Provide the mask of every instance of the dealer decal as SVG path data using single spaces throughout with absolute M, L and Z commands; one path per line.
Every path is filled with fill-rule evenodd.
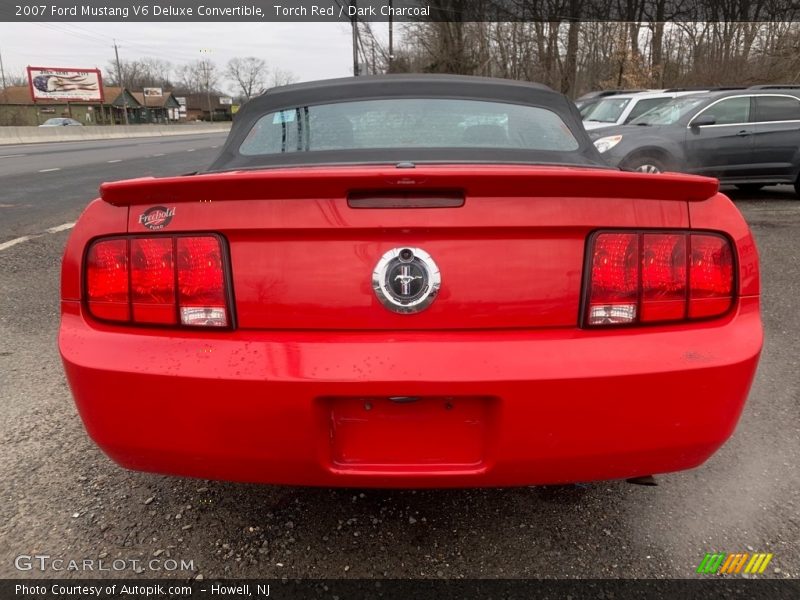
M 169 225 L 175 213 L 176 207 L 169 208 L 161 206 L 156 206 L 148 209 L 139 216 L 138 222 L 145 227 L 151 230 L 159 230 L 163 229 Z
M 706 553 L 696 572 L 706 574 L 737 574 L 741 573 L 750 574 L 763 574 L 774 555 L 771 553 L 750 553 L 746 552 L 732 553 L 716 552 L 718 553 Z

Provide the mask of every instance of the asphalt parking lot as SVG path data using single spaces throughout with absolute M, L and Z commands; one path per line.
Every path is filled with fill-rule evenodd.
M 734 437 L 707 463 L 694 471 L 660 476 L 658 487 L 642 487 L 619 482 L 498 490 L 398 491 L 313 489 L 246 485 L 173 478 L 125 471 L 113 464 L 87 438 L 70 397 L 57 352 L 59 262 L 69 227 L 102 181 L 146 175 L 179 174 L 207 165 L 223 137 L 198 135 L 186 140 L 87 143 L 79 148 L 42 147 L 29 154 L 27 147 L 0 148 L 0 549 L 0 577 L 114 576 L 125 577 L 440 577 L 692 577 L 705 552 L 770 552 L 775 554 L 765 577 L 800 577 L 800 362 L 797 338 L 800 331 L 800 202 L 789 187 L 768 188 L 756 195 L 731 194 L 753 228 L 761 253 L 766 346 L 751 396 Z M 20 556 L 47 555 L 68 560 L 125 561 L 125 569 L 100 572 L 18 570 Z

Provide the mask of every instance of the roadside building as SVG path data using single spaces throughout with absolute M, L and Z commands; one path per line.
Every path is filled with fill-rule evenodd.
M 161 95 L 152 95 L 141 92 L 133 92 L 133 96 L 139 104 L 136 115 L 136 123 L 155 123 L 166 124 L 180 120 L 180 104 L 171 91 L 163 90 Z
M 86 125 L 99 125 L 124 124 L 126 109 L 130 123 L 141 122 L 143 105 L 134 94 L 123 88 L 103 85 L 104 98 L 102 102 L 93 101 L 33 100 L 28 86 L 11 86 L 0 90 L 0 126 L 36 126 L 50 118 L 59 117 L 70 117 Z
M 228 121 L 232 120 L 232 113 L 233 99 L 229 97 L 213 93 L 209 95 L 204 93 L 196 93 L 194 94 L 181 94 L 180 96 L 186 98 L 186 119 L 189 121 L 210 121 L 212 112 L 214 121 Z

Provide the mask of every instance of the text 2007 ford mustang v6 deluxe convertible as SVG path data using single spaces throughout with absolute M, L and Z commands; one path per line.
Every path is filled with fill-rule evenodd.
M 757 252 L 747 224 L 713 179 L 674 174 L 625 173 L 605 166 L 582 127 L 579 113 L 565 97 L 541 86 L 511 81 L 449 76 L 378 76 L 279 87 L 249 102 L 240 112 L 222 152 L 206 173 L 178 177 L 105 183 L 70 235 L 63 263 L 60 350 L 78 408 L 90 435 L 107 454 L 127 468 L 207 478 L 327 486 L 501 486 L 628 478 L 695 467 L 704 461 L 733 433 L 755 372 L 762 342 Z

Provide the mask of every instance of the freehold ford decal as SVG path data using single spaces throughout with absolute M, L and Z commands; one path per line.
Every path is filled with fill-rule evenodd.
M 162 206 L 156 206 L 148 209 L 141 214 L 138 219 L 139 223 L 148 229 L 153 230 L 161 230 L 168 226 L 174 216 L 176 207 L 167 208 Z

